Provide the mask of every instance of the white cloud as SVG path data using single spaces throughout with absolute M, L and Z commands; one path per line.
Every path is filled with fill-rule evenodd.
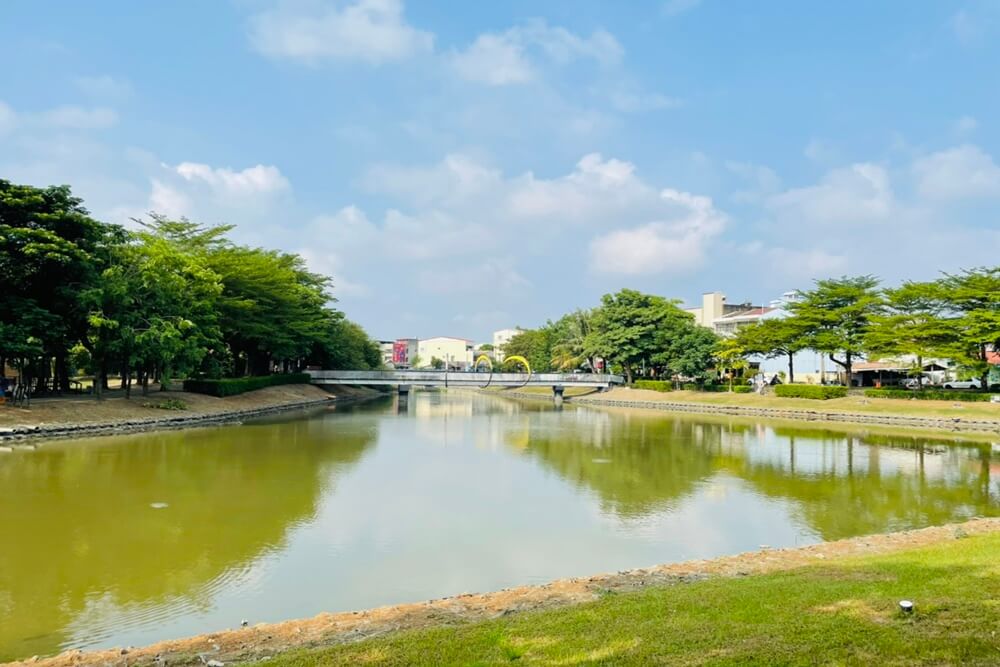
M 261 164 L 238 171 L 227 168 L 214 168 L 205 164 L 189 162 L 183 162 L 173 169 L 188 182 L 202 182 L 221 194 L 228 196 L 247 196 L 278 193 L 290 189 L 290 185 L 277 167 L 261 165 Z
M 647 93 L 619 90 L 611 93 L 610 98 L 613 109 L 627 113 L 642 112 L 676 108 L 682 105 L 681 100 L 656 93 Z
M 190 199 L 181 191 L 168 185 L 162 181 L 154 178 L 151 183 L 152 188 L 149 200 L 149 210 L 170 217 L 177 218 L 190 215 L 192 207 Z
M 42 112 L 35 117 L 42 125 L 58 128 L 77 129 L 104 129 L 115 125 L 118 120 L 118 115 L 113 109 L 101 107 L 89 108 L 73 105 L 66 105 Z
M 820 184 L 807 187 L 792 189 L 768 198 L 767 205 L 771 212 L 796 224 L 862 224 L 887 220 L 894 205 L 894 198 L 887 170 L 882 166 L 870 163 L 857 163 L 850 166 L 829 171 Z
M 924 196 L 931 199 L 956 199 L 976 197 L 1000 197 L 1000 169 L 990 156 L 974 145 L 963 145 L 920 158 L 913 164 L 913 172 L 916 179 L 918 191 Z
M 590 245 L 591 268 L 597 272 L 633 275 L 660 273 L 675 273 L 689 271 L 702 264 L 708 242 L 720 234 L 726 225 L 726 216 L 715 208 L 710 198 L 668 189 L 660 193 L 663 200 L 679 209 L 679 215 L 669 221 L 647 223 L 631 229 L 617 230 L 595 238 Z
M 523 25 L 511 28 L 501 33 L 483 33 L 464 51 L 453 52 L 450 57 L 451 64 L 459 76 L 469 81 L 494 86 L 528 83 L 538 78 L 538 68 L 536 61 L 546 60 L 557 65 L 564 65 L 580 59 L 592 59 L 605 66 L 617 64 L 623 56 L 623 49 L 611 34 L 603 30 L 597 30 L 588 37 L 581 37 L 561 27 L 554 27 L 541 20 L 532 20 Z
M 74 78 L 74 83 L 81 92 L 95 99 L 104 101 L 115 102 L 121 101 L 131 96 L 132 89 L 129 83 L 106 74 L 97 76 L 86 76 Z
M 18 120 L 17 115 L 11 107 L 2 101 L 0 101 L 0 137 L 13 130 L 17 124 Z
M 668 16 L 676 16 L 692 10 L 699 6 L 703 0 L 666 0 L 662 7 L 662 12 Z
M 433 51 L 434 34 L 413 27 L 406 23 L 402 0 L 358 0 L 342 8 L 330 7 L 304 11 L 288 2 L 281 3 L 275 8 L 253 16 L 250 20 L 250 40 L 254 47 L 264 55 L 278 59 L 287 59 L 307 64 L 316 64 L 326 60 L 359 61 L 374 65 L 397 61 Z
M 969 115 L 963 115 L 955 122 L 953 128 L 956 134 L 963 135 L 971 134 L 973 132 L 978 128 L 978 123 L 977 119 Z
M 733 193 L 734 200 L 743 203 L 753 203 L 762 201 L 762 199 L 775 193 L 780 189 L 782 183 L 780 177 L 769 167 L 762 165 L 745 162 L 733 161 L 726 161 L 725 168 L 738 177 L 748 185 L 746 187 Z
M 489 258 L 477 265 L 457 268 L 440 267 L 418 271 L 417 280 L 422 290 L 428 293 L 445 295 L 464 294 L 511 294 L 530 287 L 530 282 L 519 273 L 513 260 L 508 257 L 501 258 Z

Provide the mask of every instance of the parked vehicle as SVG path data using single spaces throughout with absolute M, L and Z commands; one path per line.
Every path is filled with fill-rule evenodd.
M 945 382 L 943 386 L 944 388 L 949 390 L 956 389 L 981 389 L 981 382 L 977 379 L 971 379 L 967 380 L 960 380 L 962 381 L 954 380 Z

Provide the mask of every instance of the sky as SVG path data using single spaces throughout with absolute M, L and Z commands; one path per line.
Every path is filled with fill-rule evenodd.
M 729 3 L 717 0 L 451 2 L 427 0 L 176 0 L 166 3 L 3 0 L 0 20 L 0 178 L 34 185 L 69 184 L 96 218 L 125 225 L 151 211 L 208 224 L 234 224 L 236 241 L 300 253 L 313 271 L 332 276 L 337 306 L 379 339 L 446 335 L 486 341 L 497 328 L 536 326 L 627 286 L 697 305 L 703 292 L 723 291 L 730 301 L 764 303 L 819 278 L 871 273 L 891 284 L 999 261 L 1000 243 L 1000 0 Z

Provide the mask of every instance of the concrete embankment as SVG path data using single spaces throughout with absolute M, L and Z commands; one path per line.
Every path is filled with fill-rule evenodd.
M 142 648 L 118 648 L 91 652 L 67 651 L 55 657 L 29 660 L 30 664 L 47 667 L 71 667 L 97 665 L 211 665 L 264 660 L 291 649 L 324 647 L 376 637 L 403 630 L 445 626 L 492 619 L 519 612 L 555 608 L 596 600 L 603 595 L 652 587 L 681 585 L 715 577 L 741 577 L 783 571 L 868 554 L 887 554 L 999 531 L 1000 518 L 979 518 L 964 523 L 879 535 L 868 536 L 787 549 L 768 549 L 709 560 L 694 561 L 557 581 L 539 586 L 524 586 L 486 594 L 466 594 L 424 602 L 385 607 L 365 611 L 321 614 L 316 617 L 226 630 L 185 639 L 166 641 Z
M 830 409 L 815 409 L 710 403 L 693 400 L 669 400 L 670 393 L 650 398 L 651 392 L 621 388 L 617 388 L 609 392 L 565 397 L 567 402 L 583 405 L 719 415 L 846 423 L 961 432 L 995 434 L 1000 432 L 1000 419 L 977 416 L 957 416 L 934 414 L 932 406 L 927 406 L 928 415 L 912 414 L 896 414 L 885 412 L 865 412 Z M 551 395 L 512 391 L 494 392 L 495 395 L 526 400 L 539 400 L 552 401 Z M 953 404 L 946 407 L 951 411 L 964 410 L 969 406 L 983 410 L 994 408 L 985 404 Z M 821 406 L 826 402 L 806 401 Z M 995 410 L 1000 417 L 1000 406 L 996 406 Z
M 236 396 L 221 398 L 176 391 L 154 392 L 147 396 L 134 396 L 130 399 L 114 398 L 99 402 L 91 398 L 38 400 L 29 408 L 0 408 L 0 440 L 6 447 L 17 446 L 20 441 L 41 438 L 57 438 L 120 434 L 138 431 L 182 428 L 237 421 L 286 411 L 319 407 L 335 401 L 355 400 L 381 395 L 377 392 L 366 390 L 339 391 L 336 395 L 311 385 L 286 385 L 263 389 Z M 185 406 L 183 410 L 170 410 L 154 407 L 168 402 L 176 402 Z

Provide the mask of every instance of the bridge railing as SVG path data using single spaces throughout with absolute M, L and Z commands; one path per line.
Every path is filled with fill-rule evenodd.
M 530 375 L 523 373 L 497 373 L 481 372 L 418 370 L 348 371 L 315 370 L 308 372 L 315 381 L 329 380 L 362 384 L 366 381 L 385 383 L 414 384 L 442 384 L 446 381 L 450 384 L 516 384 L 523 383 L 545 385 L 571 385 L 575 384 L 598 385 L 624 384 L 624 378 L 618 375 L 583 373 L 564 374 L 558 373 L 534 373 Z

